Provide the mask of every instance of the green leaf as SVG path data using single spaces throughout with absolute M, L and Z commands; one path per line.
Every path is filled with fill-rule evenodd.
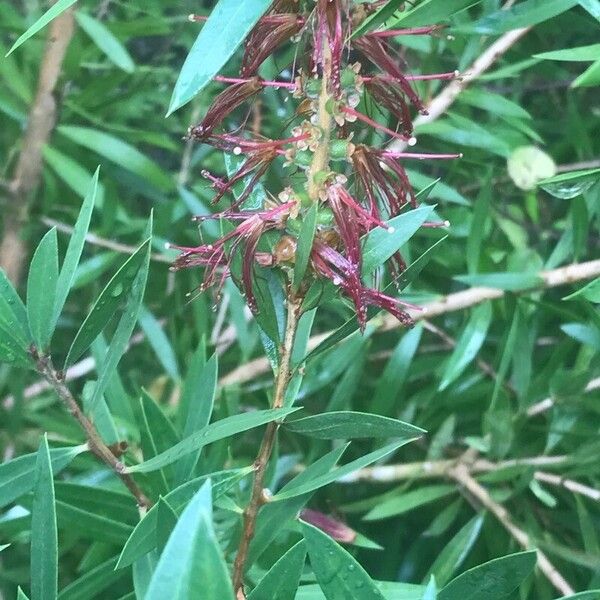
M 75 3 L 78 0 L 57 0 L 57 2 L 53 5 L 32 25 L 17 39 L 6 55 L 7 56 L 20 46 L 26 41 L 42 29 L 51 21 L 62 13 Z
M 373 582 L 387 600 L 423 600 L 423 596 L 425 589 L 423 586 L 401 583 L 381 581 Z M 295 600 L 327 600 L 319 585 L 302 585 L 299 589 Z
M 169 191 L 174 189 L 174 182 L 157 164 L 134 147 L 118 138 L 97 129 L 77 126 L 61 125 L 56 130 L 73 142 L 95 152 L 125 169 L 132 172 L 162 191 Z
M 40 443 L 36 459 L 34 492 L 31 523 L 31 600 L 55 600 L 57 596 L 58 574 L 58 539 L 52 465 L 46 434 Z
M 294 600 L 304 565 L 307 551 L 304 541 L 300 541 L 291 548 L 274 564 L 248 596 L 248 600 Z
M 127 259 L 102 291 L 88 315 L 79 329 L 71 345 L 65 361 L 65 367 L 73 363 L 83 354 L 108 323 L 118 308 L 126 294 L 131 288 L 147 257 L 150 246 L 150 240 L 146 240 L 132 256 Z
M 474 89 L 466 89 L 457 97 L 460 101 L 472 106 L 485 110 L 493 114 L 522 119 L 532 119 L 531 115 L 518 104 L 510 100 L 499 94 L 494 93 L 488 90 Z
M 83 202 L 72 234 L 69 243 L 63 264 L 60 271 L 56 287 L 56 295 L 53 314 L 53 321 L 52 328 L 54 328 L 62 311 L 75 277 L 75 275 L 82 253 L 88 231 L 98 189 L 98 180 L 100 166 L 95 171 L 87 194 Z
M 6 506 L 32 490 L 35 482 L 36 454 L 28 454 L 0 464 L 0 508 Z M 53 473 L 57 474 L 69 465 L 75 457 L 88 449 L 87 444 L 63 448 L 55 448 L 50 450 L 50 456 Z
M 568 172 L 557 175 L 553 177 L 541 180 L 537 183 L 540 187 L 553 196 L 562 199 L 572 199 L 588 191 L 594 184 L 600 180 L 600 168 Z
M 123 45 L 103 23 L 87 14 L 82 12 L 77 12 L 75 16 L 78 24 L 107 57 L 119 68 L 128 73 L 132 73 L 135 69 L 135 65 L 128 51 Z
M 425 578 L 426 580 L 430 576 L 435 579 L 440 586 L 445 585 L 451 578 L 454 573 L 460 568 L 479 536 L 484 519 L 482 515 L 479 515 L 470 520 L 463 526 L 438 555 L 430 570 Z
M 600 597 L 600 589 L 593 590 L 577 593 L 573 595 L 565 596 L 558 599 L 559 600 L 597 600 L 598 597 Z
M 24 593 L 20 586 L 19 585 L 17 592 L 17 596 L 16 600 L 29 600 L 28 596 Z
M 437 600 L 437 586 L 435 576 L 432 575 L 430 579 L 426 589 L 422 597 L 422 600 Z
M 575 292 L 563 298 L 563 300 L 570 300 L 577 297 L 581 296 L 587 300 L 594 303 L 600 303 L 600 278 L 597 278 Z
M 293 275 L 293 288 L 294 292 L 298 291 L 307 269 L 313 244 L 316 228 L 318 213 L 318 203 L 314 202 L 304 216 L 298 238 Z
M 474 309 L 468 322 L 463 330 L 451 355 L 447 363 L 439 385 L 438 390 L 442 391 L 455 381 L 476 356 L 484 342 L 486 338 L 493 314 L 491 303 L 485 302 Z
M 445 21 L 460 11 L 464 10 L 481 2 L 481 0 L 445 0 L 443 3 L 438 0 L 424 0 L 415 7 L 410 10 L 403 11 L 392 23 L 389 23 L 387 28 L 394 29 L 401 25 L 403 27 L 412 27 L 429 25 Z
M 2 269 L 0 269 L 0 328 L 5 329 L 15 341 L 22 345 L 23 349 L 27 349 L 32 340 L 28 322 L 27 311 L 23 303 L 18 294 Z
M 287 430 L 314 438 L 323 439 L 366 438 L 372 437 L 377 438 L 388 437 L 413 439 L 420 437 L 426 432 L 422 429 L 398 420 L 367 413 L 344 411 L 320 414 L 286 422 L 284 426 Z
M 212 507 L 211 484 L 209 479 L 199 490 L 183 512 L 161 555 L 144 600 L 192 600 L 198 598 L 198 592 L 202 589 L 202 598 L 206 600 L 234 600 L 234 596 L 229 573 L 215 534 L 212 519 Z
M 583 87 L 595 86 L 600 84 L 600 60 L 597 60 L 585 71 L 572 82 L 571 86 L 572 88 Z
M 352 34 L 353 38 L 361 36 L 370 31 L 374 30 L 384 23 L 389 19 L 393 17 L 394 13 L 401 7 L 402 0 L 390 0 L 382 6 L 362 22 L 359 26 L 355 28 Z
M 262 183 L 259 181 L 241 206 L 245 210 L 258 210 L 263 207 L 266 196 L 266 192 Z M 245 163 L 247 159 L 244 155 L 236 155 L 224 152 L 223 156 L 228 178 L 232 178 Z M 253 172 L 245 177 L 242 181 L 237 182 L 233 187 L 232 193 L 237 201 L 244 192 L 246 187 L 251 184 L 254 177 Z
M 416 438 L 394 442 L 335 469 L 323 474 L 317 476 L 308 480 L 304 480 L 293 487 L 288 487 L 284 488 L 272 497 L 272 502 L 280 501 L 310 492 L 320 488 L 362 468 L 382 459 L 396 450 L 400 447 L 419 437 Z
M 425 486 L 408 492 L 401 491 L 399 495 L 391 497 L 386 500 L 379 503 L 362 518 L 367 521 L 373 521 L 385 519 L 404 514 L 416 508 L 434 501 L 449 495 L 455 492 L 456 488 L 450 485 L 440 484 L 436 485 Z
M 422 336 L 423 328 L 420 323 L 411 330 L 406 332 L 402 337 L 393 352 L 381 375 L 378 379 L 370 410 L 375 413 L 385 415 L 391 415 L 396 406 L 396 402 L 401 393 Z
M 179 74 L 171 99 L 167 116 L 186 104 L 207 85 L 232 56 L 258 21 L 269 8 L 272 0 L 247 0 L 243 2 L 236 0 L 219 0 L 193 45 Z
M 117 571 L 115 569 L 117 557 L 112 557 L 91 569 L 61 590 L 58 596 L 58 600 L 88 600 L 100 594 L 118 582 L 124 576 L 123 572 Z
M 548 60 L 567 61 L 579 61 L 583 62 L 590 61 L 597 61 L 600 55 L 600 43 L 598 44 L 594 44 L 547 52 L 534 55 L 534 57 Z
M 54 330 L 53 318 L 58 276 L 58 250 L 56 229 L 52 228 L 42 239 L 33 256 L 30 267 L 27 283 L 27 311 L 29 323 L 33 338 L 40 352 L 45 352 L 48 348 Z
M 468 275 L 455 276 L 454 279 L 470 286 L 480 286 L 499 289 L 507 291 L 519 291 L 536 288 L 543 284 L 542 278 L 535 273 L 501 272 L 503 273 L 487 273 Z
M 164 496 L 164 499 L 176 513 L 180 514 L 204 483 L 210 476 L 212 483 L 213 502 L 215 501 L 245 477 L 254 471 L 252 466 L 245 468 L 218 472 L 202 476 L 189 481 L 174 489 Z M 117 568 L 120 569 L 129 566 L 142 556 L 153 550 L 157 544 L 158 510 L 157 505 L 153 505 L 147 513 L 145 517 L 138 523 L 125 544 L 118 561 Z
M 506 10 L 498 10 L 488 14 L 472 24 L 458 27 L 457 31 L 468 33 L 487 34 L 501 34 L 517 28 L 533 26 L 558 15 L 577 5 L 579 0 L 526 0 Z
M 187 416 L 183 431 L 184 439 L 206 428 L 209 424 L 213 410 L 218 380 L 218 355 L 214 353 L 199 373 L 188 373 L 184 393 L 190 395 Z M 179 483 L 187 480 L 192 476 L 200 455 L 201 447 L 197 452 L 188 454 L 177 463 L 176 479 Z
M 144 459 L 148 460 L 171 448 L 179 442 L 179 438 L 172 425 L 158 405 L 146 391 L 142 390 L 139 415 L 140 421 L 139 426 L 141 434 L 141 446 Z M 161 469 L 151 479 L 158 487 L 161 493 L 165 494 L 169 491 L 173 476 L 172 468 Z
M 178 381 L 180 377 L 176 356 L 172 346 L 163 328 L 160 323 L 148 309 L 142 306 L 140 310 L 139 323 L 145 335 L 148 342 L 154 351 L 158 359 L 165 370 L 173 380 Z
M 599 21 L 600 21 L 600 0 L 579 0 L 579 5 L 587 11 L 591 15 Z
M 310 559 L 312 569 L 322 590 L 328 600 L 384 600 L 384 597 L 362 566 L 344 549 L 326 534 L 317 528 L 309 524 L 301 522 L 302 531 Z
M 423 206 L 392 218 L 386 223 L 390 229 L 387 230 L 377 226 L 365 236 L 363 252 L 362 275 L 369 274 L 391 257 L 404 244 L 411 238 L 432 213 L 434 206 Z
M 150 472 L 170 464 L 184 456 L 214 442 L 231 436 L 275 420 L 281 419 L 299 409 L 295 407 L 287 409 L 271 409 L 240 414 L 225 418 L 198 431 L 183 440 L 168 450 L 149 460 L 135 466 L 127 467 L 126 472 Z
M 157 547 L 161 552 L 166 545 L 170 536 L 176 525 L 178 520 L 178 515 L 163 497 L 161 496 L 157 504 L 156 542 Z
M 438 593 L 438 600 L 503 600 L 522 584 L 534 569 L 537 557 L 536 551 L 529 551 L 514 554 L 495 559 L 468 570 L 454 579 Z

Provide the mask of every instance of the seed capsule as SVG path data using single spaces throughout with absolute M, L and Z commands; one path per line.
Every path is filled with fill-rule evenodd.
M 295 258 L 297 246 L 297 239 L 287 235 L 283 235 L 277 243 L 274 250 L 274 257 L 277 264 L 284 262 L 295 263 Z

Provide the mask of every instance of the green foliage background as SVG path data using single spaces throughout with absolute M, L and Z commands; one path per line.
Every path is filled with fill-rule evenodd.
M 540 271 L 600 258 L 600 186 L 597 173 L 585 178 L 581 193 L 565 199 L 556 185 L 520 190 L 508 174 L 507 161 L 521 146 L 538 146 L 565 171 L 600 167 L 600 2 L 516 1 L 513 10 L 499 15 L 500 1 L 484 0 L 452 17 L 447 36 L 403 38 L 407 65 L 413 73 L 464 71 L 504 31 L 533 24 L 533 28 L 466 90 L 443 117 L 418 129 L 419 150 L 465 153 L 459 161 L 407 164 L 417 190 L 440 178 L 427 196 L 440 218 L 449 220 L 448 236 L 431 251 L 429 262 L 404 295 L 419 304 L 481 284 L 506 289 L 503 298 L 444 314 L 410 330 L 368 328 L 365 336 L 354 334 L 307 362 L 297 401 L 307 416 L 332 411 L 360 411 L 396 418 L 426 429 L 427 437 L 387 454 L 381 463 L 400 465 L 478 456 L 494 463 L 476 478 L 578 592 L 600 587 L 600 430 L 598 378 L 600 374 L 600 283 L 574 296 L 587 282 L 526 293 Z M 199 234 L 189 217 L 208 211 L 212 191 L 200 174 L 201 168 L 225 174 L 222 154 L 181 140 L 189 124 L 199 121 L 219 87 L 212 83 L 183 108 L 164 119 L 179 72 L 201 26 L 188 21 L 188 12 L 208 14 L 213 2 L 78 2 L 77 29 L 68 49 L 60 81 L 58 123 L 44 152 L 43 181 L 33 202 L 24 232 L 31 255 L 50 227 L 56 226 L 61 258 L 98 164 L 101 168 L 90 233 L 67 300 L 52 337 L 52 357 L 61 367 L 77 331 L 112 276 L 148 235 L 149 217 L 154 216 L 144 304 L 133 323 L 116 326 L 121 309 L 104 323 L 102 335 L 83 347 L 79 368 L 69 384 L 77 398 L 93 399 L 93 384 L 106 364 L 106 345 L 120 335 L 123 348 L 135 324 L 133 341 L 115 370 L 108 369 L 103 393 L 90 412 L 106 443 L 129 442 L 125 462 L 132 464 L 169 448 L 186 434 L 186 414 L 199 414 L 200 426 L 254 409 L 266 409 L 272 373 L 244 368 L 264 353 L 257 324 L 245 316 L 241 294 L 231 282 L 215 308 L 209 293 L 195 297 L 200 272 L 171 273 L 167 267 L 177 253 L 163 249 L 166 241 L 195 246 Z M 120 552 L 139 519 L 135 505 L 113 474 L 80 447 L 68 452 L 56 450 L 85 441 L 75 422 L 33 371 L 6 363 L 0 365 L 0 494 L 0 534 L 0 597 L 15 598 L 19 584 L 33 597 L 53 598 L 53 591 L 35 592 L 30 586 L 30 539 L 48 526 L 31 518 L 30 509 L 49 495 L 48 462 L 53 463 L 58 531 L 59 598 L 159 598 L 160 591 L 146 589 L 159 554 L 114 571 Z M 341 559 L 363 568 L 376 580 L 426 584 L 434 573 L 439 588 L 470 567 L 522 550 L 497 519 L 445 471 L 431 478 L 422 463 L 393 483 L 352 480 L 319 487 L 309 501 L 310 507 L 338 517 L 361 534 Z M 45 34 L 40 32 L 0 62 L 0 176 L 7 191 L 36 87 Z M 195 459 L 140 476 L 139 480 L 157 499 L 190 476 L 248 467 L 256 454 L 261 429 L 234 430 L 206 448 Z M 248 479 L 245 471 L 210 506 L 210 487 L 194 498 L 197 514 L 187 513 L 189 532 L 215 540 L 200 563 L 212 565 L 205 577 L 223 577 L 217 541 L 228 559 L 235 547 L 240 507 L 245 505 Z M 339 446 L 340 442 L 303 435 L 283 428 L 271 480 L 274 493 L 297 472 Z M 269 527 L 280 528 L 248 575 L 254 583 L 286 552 L 290 565 L 302 551 L 295 506 L 275 502 Z M 44 3 L 0 1 L 0 54 L 45 11 Z M 332 298 L 319 309 L 312 327 L 305 321 L 303 337 L 337 329 L 353 314 L 345 304 Z M 484 598 L 551 599 L 559 595 L 542 573 L 525 571 L 520 589 Z M 270 90 L 261 108 L 263 132 L 275 136 L 291 110 L 281 91 Z M 158 505 L 157 546 L 169 550 L 167 539 L 185 503 Z M 444 236 L 444 231 L 422 230 L 407 244 L 406 255 L 413 261 Z M 356 439 L 340 462 L 349 462 L 385 446 L 381 439 Z M 16 468 L 30 482 L 20 489 L 11 459 L 36 452 L 45 431 L 49 447 Z M 309 557 L 316 565 L 326 543 L 304 525 Z M 436 598 L 420 586 L 385 592 L 387 598 Z M 47 275 L 52 269 L 52 236 L 41 247 L 38 270 Z M 46 288 L 40 288 L 21 292 L 43 317 Z M 575 493 L 537 470 L 588 485 L 588 494 Z M 430 81 L 417 86 L 425 99 L 433 98 L 444 85 Z M 549 397 L 554 407 L 530 417 L 528 408 Z M 443 600 L 466 596 L 461 586 L 437 595 Z M 540 468 L 526 461 L 538 457 L 558 457 Z M 308 586 L 315 577 L 307 565 L 300 581 Z M 307 586 L 300 598 L 324 597 Z M 223 71 L 234 75 L 239 52 Z M 276 59 L 264 65 L 266 75 L 277 71 Z M 8 190 L 2 202 L 2 214 L 11 209 Z M 212 478 L 213 499 L 220 481 Z

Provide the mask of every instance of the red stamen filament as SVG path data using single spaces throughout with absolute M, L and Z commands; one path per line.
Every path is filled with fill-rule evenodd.
M 292 82 L 279 81 L 259 80 L 259 84 L 265 87 L 286 88 L 292 90 L 296 90 L 296 84 Z M 223 83 L 234 84 L 245 83 L 250 81 L 250 79 L 238 78 L 227 77 L 221 76 L 216 76 L 213 80 Z
M 445 27 L 438 25 L 433 25 L 435 26 L 430 26 L 414 28 L 401 29 L 381 31 L 372 32 L 367 35 L 384 38 L 389 37 L 393 37 L 403 35 L 428 35 L 438 31 Z
M 409 143 L 409 145 L 414 145 L 416 142 L 416 138 L 407 136 L 394 131 L 369 118 L 369 117 L 357 111 L 350 107 L 344 106 L 341 110 L 346 113 L 353 116 L 362 121 L 377 129 L 381 130 L 395 138 L 400 139 Z

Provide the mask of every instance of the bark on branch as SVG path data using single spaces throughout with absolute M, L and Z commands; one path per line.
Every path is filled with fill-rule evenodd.
M 27 219 L 30 205 L 41 178 L 42 170 L 42 151 L 56 123 L 57 106 L 54 95 L 65 55 L 74 30 L 73 11 L 69 9 L 53 20 L 49 26 L 41 65 L 39 73 L 36 95 L 29 114 L 27 126 L 13 178 L 9 185 L 3 219 L 3 234 L 0 243 L 0 266 L 15 285 L 19 284 L 27 252 L 22 229 Z

